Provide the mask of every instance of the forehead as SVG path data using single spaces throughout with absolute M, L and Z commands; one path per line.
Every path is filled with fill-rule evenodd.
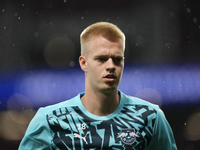
M 90 54 L 91 52 L 93 53 L 100 54 L 104 53 L 103 54 L 111 53 L 120 55 L 124 54 L 124 47 L 122 39 L 118 39 L 111 41 L 101 36 L 97 36 L 99 37 L 95 37 L 91 39 L 90 44 L 91 45 L 90 50 Z

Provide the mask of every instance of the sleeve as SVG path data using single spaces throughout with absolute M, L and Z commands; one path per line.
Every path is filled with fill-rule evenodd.
M 177 150 L 176 144 L 175 141 L 172 130 L 167 120 L 166 119 L 164 114 L 162 110 L 160 108 L 157 113 L 157 117 L 155 123 L 153 135 L 151 141 L 148 146 L 146 150 Z
M 51 145 L 50 147 L 50 142 L 52 138 L 50 132 L 50 131 L 46 118 L 45 113 L 44 115 L 43 111 L 41 107 L 37 112 L 36 114 L 31 121 L 21 142 L 19 146 L 18 150 L 52 150 Z

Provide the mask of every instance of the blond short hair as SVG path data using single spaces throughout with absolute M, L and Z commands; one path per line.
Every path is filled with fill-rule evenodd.
M 123 32 L 115 25 L 111 23 L 105 22 L 98 22 L 89 26 L 85 29 L 83 31 L 80 36 L 81 48 L 81 55 L 85 55 L 83 54 L 86 48 L 86 46 L 85 46 L 93 37 L 101 35 L 102 36 L 108 40 L 111 41 L 115 41 L 119 39 L 121 39 L 123 42 L 124 48 L 125 50 L 125 36 Z

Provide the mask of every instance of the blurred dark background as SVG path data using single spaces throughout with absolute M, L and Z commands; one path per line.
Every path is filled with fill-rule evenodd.
M 93 23 L 101 21 L 107 21 L 115 24 L 126 34 L 125 69 L 119 89 L 126 94 L 139 97 L 157 104 L 162 108 L 172 128 L 177 144 L 178 149 L 183 150 L 198 150 L 200 146 L 200 34 L 200 6 L 198 1 L 192 0 L 122 0 L 101 0 L 97 1 L 91 0 L 24 0 L 1 0 L 0 3 L 0 150 L 17 149 L 29 122 L 39 107 L 56 103 L 70 98 L 84 91 L 84 75 L 79 66 L 78 62 L 78 58 L 80 54 L 80 43 L 79 36 L 83 29 Z

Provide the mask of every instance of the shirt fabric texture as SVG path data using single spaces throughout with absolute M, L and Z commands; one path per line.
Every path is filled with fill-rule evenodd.
M 114 112 L 107 116 L 97 116 L 90 113 L 83 105 L 80 99 L 85 93 L 81 93 L 71 99 L 57 104 L 45 107 L 39 109 L 31 121 L 21 142 L 18 150 L 177 150 L 173 134 L 171 128 L 159 106 L 153 104 L 135 97 L 127 96 L 119 90 L 120 98 L 120 103 L 118 107 Z

